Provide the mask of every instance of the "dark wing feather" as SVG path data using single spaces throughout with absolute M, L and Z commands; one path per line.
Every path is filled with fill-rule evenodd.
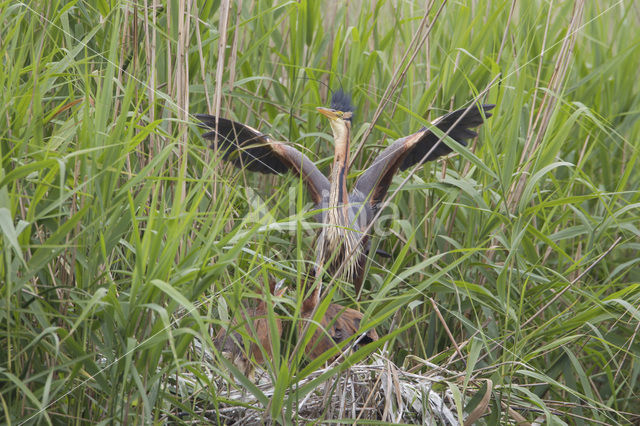
M 218 118 L 218 149 L 222 153 L 224 161 L 231 161 L 235 166 L 262 173 L 280 174 L 289 171 L 286 163 L 274 153 L 269 144 L 269 137 L 246 125 L 223 118 Z M 209 130 L 202 137 L 213 141 L 216 134 L 215 116 L 196 113 L 195 117 L 201 120 L 200 126 Z M 214 148 L 213 144 L 209 147 Z
M 470 109 L 465 108 L 454 111 L 436 120 L 434 124 L 437 128 L 446 133 L 448 130 L 448 136 L 463 146 L 467 145 L 466 141 L 477 136 L 477 133 L 470 129 L 483 124 L 484 118 L 488 118 L 493 114 L 487 113 L 496 106 L 494 105 L 482 105 L 483 114 L 475 104 Z M 400 166 L 400 170 L 404 171 L 418 163 L 425 155 L 429 154 L 424 161 L 432 161 L 442 156 L 447 155 L 453 151 L 443 142 L 437 144 L 440 138 L 425 127 L 418 132 L 421 136 L 408 151 Z M 460 118 L 460 122 L 456 123 Z
M 416 133 L 399 139 L 382 151 L 369 168 L 362 173 L 356 182 L 351 199 L 362 201 L 367 200 L 369 204 L 375 208 L 385 197 L 393 177 L 398 169 L 404 170 L 418 163 L 426 156 L 425 161 L 432 161 L 453 151 L 438 137 L 425 127 Z M 484 123 L 483 115 L 477 106 L 473 106 L 465 113 L 466 109 L 457 110 L 437 119 L 434 124 L 453 139 L 466 147 L 466 140 L 474 137 L 478 134 L 470 129 Z M 482 109 L 486 118 L 491 116 L 489 112 L 495 105 L 483 105 Z
M 261 133 L 252 127 L 223 118 L 218 118 L 218 148 L 222 153 L 224 161 L 230 161 L 237 167 L 261 173 L 281 174 L 292 171 L 302 176 L 316 205 L 321 203 L 323 194 L 328 194 L 330 187 L 329 181 L 319 170 L 308 157 L 294 148 L 284 143 L 275 141 L 267 135 Z M 209 130 L 201 136 L 212 141 L 215 137 L 216 117 L 204 114 L 197 114 L 194 116 L 200 120 L 199 126 Z

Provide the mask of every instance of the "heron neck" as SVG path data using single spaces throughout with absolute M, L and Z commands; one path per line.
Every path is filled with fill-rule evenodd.
M 346 178 L 348 173 L 349 161 L 349 148 L 350 130 L 349 125 L 345 123 L 344 126 L 338 129 L 334 129 L 335 146 L 334 163 L 333 161 L 330 198 L 330 207 L 335 207 L 341 204 L 345 205 L 348 204 L 348 196 L 346 184 Z

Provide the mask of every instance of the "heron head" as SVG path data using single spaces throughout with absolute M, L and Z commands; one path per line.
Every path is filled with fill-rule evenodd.
M 351 122 L 353 112 L 349 111 L 343 111 L 331 108 L 317 107 L 317 111 L 328 118 L 332 121 L 347 121 Z
M 352 122 L 354 108 L 349 95 L 341 90 L 338 90 L 333 94 L 330 108 L 321 107 L 317 107 L 317 111 L 328 118 L 333 131 L 336 142 L 343 140 L 346 136 Z

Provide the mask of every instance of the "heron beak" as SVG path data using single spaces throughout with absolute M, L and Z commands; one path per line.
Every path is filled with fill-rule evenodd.
M 317 106 L 317 111 L 328 118 L 332 120 L 336 120 L 339 118 L 336 112 L 336 110 L 330 108 L 318 107 Z

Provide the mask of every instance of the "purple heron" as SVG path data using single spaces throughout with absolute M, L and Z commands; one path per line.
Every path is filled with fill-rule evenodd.
M 330 108 L 317 107 L 318 112 L 328 118 L 334 137 L 334 157 L 329 179 L 325 176 L 307 156 L 286 142 L 276 140 L 247 125 L 223 118 L 202 114 L 196 114 L 201 126 L 208 130 L 202 137 L 212 140 L 218 137 L 218 148 L 222 153 L 223 159 L 231 162 L 238 167 L 261 173 L 282 174 L 290 171 L 301 177 L 313 201 L 321 212 L 317 217 L 324 225 L 317 242 L 317 267 L 323 266 L 333 275 L 339 270 L 342 278 L 353 283 L 358 298 L 364 280 L 366 261 L 370 246 L 369 235 L 363 233 L 370 227 L 386 195 L 395 174 L 422 162 L 433 161 L 454 151 L 429 128 L 424 127 L 417 132 L 398 139 L 382 151 L 373 162 L 356 180 L 351 193 L 347 192 L 346 182 L 348 173 L 352 122 L 354 108 L 349 95 L 339 90 L 333 94 Z M 494 105 L 473 106 L 456 110 L 434 120 L 432 125 L 463 146 L 468 145 L 466 141 L 478 135 L 471 129 L 482 124 Z

